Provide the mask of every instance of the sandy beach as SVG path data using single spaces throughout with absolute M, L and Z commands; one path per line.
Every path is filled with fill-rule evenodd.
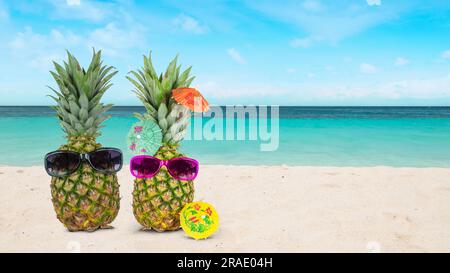
M 212 203 L 219 212 L 221 223 L 219 231 L 208 240 L 196 241 L 186 237 L 183 231 L 161 233 L 141 231 L 131 211 L 132 179 L 126 167 L 118 174 L 121 185 L 121 211 L 113 223 L 114 229 L 97 231 L 92 233 L 81 232 L 69 233 L 56 218 L 50 199 L 49 179 L 42 167 L 0 167 L 0 252 L 450 252 L 450 169 L 432 168 L 403 168 L 377 167 L 367 168 L 339 167 L 233 166 L 203 166 L 196 182 L 196 199 Z

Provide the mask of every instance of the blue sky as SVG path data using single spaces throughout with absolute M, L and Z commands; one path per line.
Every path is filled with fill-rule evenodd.
M 448 0 L 436 1 L 402 0 L 354 0 L 328 1 L 324 0 L 280 1 L 255 0 L 231 1 L 133 1 L 129 0 L 105 1 L 71 0 L 12 1 L 0 0 L 0 105 L 50 105 L 48 85 L 55 85 L 47 71 L 52 68 L 51 60 L 63 61 L 66 48 L 76 55 L 84 65 L 88 64 L 92 47 L 103 50 L 106 63 L 116 66 L 120 73 L 113 80 L 115 85 L 105 96 L 105 101 L 121 105 L 140 105 L 124 76 L 131 70 L 142 66 L 142 55 L 152 50 L 156 68 L 161 72 L 176 53 L 180 53 L 180 62 L 186 66 L 191 65 L 197 78 L 193 85 L 199 89 L 212 104 L 347 105 L 450 105 L 450 4 Z

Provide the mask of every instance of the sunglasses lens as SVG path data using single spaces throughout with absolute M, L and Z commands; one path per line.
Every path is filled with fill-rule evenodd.
M 140 178 L 149 178 L 153 176 L 159 169 L 160 165 L 160 161 L 156 158 L 148 157 L 134 157 L 136 158 L 132 158 L 130 166 L 131 172 L 133 176 Z
M 168 168 L 172 176 L 177 179 L 182 180 L 194 180 L 198 172 L 198 163 L 195 161 L 187 159 L 180 158 L 178 159 L 174 159 L 169 161 L 168 166 Z
M 121 151 L 110 149 L 101 150 L 95 151 L 89 154 L 89 160 L 93 167 L 98 170 L 109 173 L 113 173 L 117 172 L 121 169 L 122 165 L 122 155 Z
M 62 152 L 51 154 L 45 158 L 46 162 L 46 170 L 49 175 L 59 177 L 68 175 L 74 172 L 78 167 L 80 163 L 80 157 L 77 153 Z

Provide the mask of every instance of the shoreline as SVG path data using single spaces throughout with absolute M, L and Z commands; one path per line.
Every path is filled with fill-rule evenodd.
M 69 233 L 56 218 L 50 198 L 50 180 L 42 166 L 26 167 L 0 167 L 0 252 L 123 252 L 379 252 L 450 252 L 450 200 L 447 196 L 450 192 L 450 168 L 371 167 L 240 166 L 222 165 L 203 165 L 195 182 L 196 192 L 195 200 L 209 202 L 217 209 L 220 219 L 220 230 L 207 240 L 195 241 L 185 236 L 183 231 L 160 233 L 139 231 L 140 227 L 134 218 L 131 207 L 131 195 L 133 179 L 125 167 L 118 175 L 121 188 L 121 209 L 117 218 L 112 224 L 115 229 L 98 231 L 91 233 L 81 232 Z

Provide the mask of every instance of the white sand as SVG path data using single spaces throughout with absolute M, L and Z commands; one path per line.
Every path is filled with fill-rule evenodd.
M 203 166 L 196 182 L 196 199 L 212 203 L 219 212 L 221 223 L 219 231 L 211 238 L 201 241 L 196 241 L 186 237 L 182 231 L 161 233 L 140 231 L 131 210 L 132 179 L 126 168 L 119 174 L 122 199 L 120 212 L 113 225 L 114 229 L 97 231 L 93 233 L 80 232 L 74 233 L 68 232 L 56 218 L 50 199 L 50 179 L 41 167 L 0 167 L 0 252 L 68 252 L 72 251 L 91 252 L 308 252 L 365 252 L 370 251 L 393 252 L 450 252 L 450 169 L 428 168 L 421 169 L 380 167 L 370 168 L 298 167 Z

